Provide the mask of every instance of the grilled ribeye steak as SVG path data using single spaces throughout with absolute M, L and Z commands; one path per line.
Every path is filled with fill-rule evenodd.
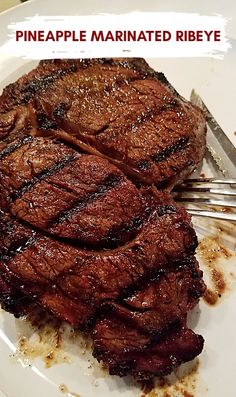
M 109 246 L 127 241 L 135 234 L 145 218 L 151 210 L 140 192 L 125 176 L 121 171 L 104 159 L 97 156 L 79 153 L 61 143 L 47 139 L 28 136 L 10 143 L 7 148 L 0 153 L 0 170 L 1 176 L 0 185 L 1 207 L 19 219 L 23 220 L 36 227 L 57 236 L 76 240 L 80 244 L 84 243 L 93 246 Z
M 95 60 L 64 60 L 42 61 L 37 68 L 6 88 L 0 100 L 0 131 L 6 142 L 10 140 L 9 134 L 15 137 L 17 130 L 22 135 L 24 128 L 30 133 L 41 130 L 41 133 L 52 134 L 74 143 L 92 153 L 96 153 L 107 157 L 127 174 L 144 183 L 171 187 L 187 176 L 203 158 L 205 147 L 205 121 L 201 110 L 182 98 L 171 86 L 162 74 L 152 70 L 143 59 L 97 59 Z
M 183 208 L 177 207 L 168 193 L 144 184 L 154 184 L 170 188 L 184 177 L 202 158 L 205 141 L 205 124 L 201 112 L 178 95 L 161 74 L 152 71 L 143 60 L 83 60 L 41 62 L 37 68 L 5 89 L 0 99 L 0 301 L 4 309 L 19 317 L 39 307 L 91 334 L 94 346 L 94 355 L 114 374 L 124 375 L 131 374 L 140 380 L 169 373 L 178 365 L 193 358 L 201 352 L 204 339 L 187 328 L 186 314 L 197 304 L 205 289 L 202 274 L 194 257 L 197 241 L 189 216 Z

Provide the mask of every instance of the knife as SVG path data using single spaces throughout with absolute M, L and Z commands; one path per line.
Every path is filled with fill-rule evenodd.
M 217 167 L 225 177 L 235 177 L 236 173 L 236 149 L 230 140 L 224 132 L 201 98 L 193 88 L 191 94 L 190 99 L 192 103 L 196 105 L 202 109 L 205 115 L 207 124 L 207 148 L 211 155 Z

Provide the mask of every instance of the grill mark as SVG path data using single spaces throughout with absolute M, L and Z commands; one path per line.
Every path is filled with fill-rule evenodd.
M 172 109 L 174 107 L 171 105 L 165 105 L 161 106 L 156 106 L 153 108 L 149 109 L 146 111 L 137 116 L 136 120 L 131 124 L 132 130 L 136 128 L 135 127 L 149 120 L 155 116 L 160 114 L 165 111 Z
M 68 68 L 64 69 L 58 70 L 40 78 L 34 78 L 26 85 L 21 89 L 22 99 L 24 102 L 28 102 L 34 95 L 40 93 L 38 92 L 44 91 L 57 80 L 66 75 L 71 73 L 75 73 L 78 69 L 76 65 L 77 64 L 72 64 L 72 66 Z
M 154 116 L 159 115 L 163 112 L 176 109 L 177 105 L 178 107 L 178 103 L 176 100 L 172 100 L 170 103 L 160 106 L 156 106 L 143 112 L 139 115 L 137 117 L 135 121 L 130 123 L 130 127 L 132 132 L 135 132 L 136 128 L 142 124 L 143 123 L 153 118 Z M 95 133 L 95 137 L 106 131 L 107 129 L 112 128 L 113 122 L 118 120 L 114 120 L 109 124 L 104 125 L 102 128 Z M 120 129 L 124 128 L 121 125 Z M 118 118 L 120 117 L 119 115 Z
M 112 227 L 108 232 L 105 238 L 105 242 L 111 244 L 115 244 L 119 242 L 120 240 L 120 235 L 123 233 L 133 233 L 136 231 L 138 232 L 140 227 L 144 224 L 143 223 L 147 221 L 149 217 L 153 210 L 153 208 L 151 207 L 147 207 L 141 216 L 137 216 L 133 218 L 129 224 L 125 223 L 121 223 L 121 224 L 115 227 Z M 156 209 L 158 216 L 163 216 L 168 214 L 172 214 L 176 213 L 176 210 L 173 206 L 169 205 L 165 205 L 161 206 L 161 205 L 156 208 Z
M 12 202 L 19 198 L 25 193 L 31 189 L 35 184 L 39 182 L 61 170 L 64 166 L 73 161 L 76 159 L 76 154 L 73 154 L 68 156 L 61 160 L 61 159 L 55 163 L 50 167 L 48 169 L 44 170 L 30 180 L 22 184 L 22 186 L 17 190 L 10 194 L 10 198 Z
M 151 159 L 146 159 L 139 161 L 137 166 L 139 170 L 144 171 L 146 171 L 151 165 L 153 160 L 156 164 L 157 163 L 164 161 L 168 158 L 173 154 L 178 152 L 184 148 L 187 144 L 189 140 L 189 137 L 180 137 L 175 143 L 160 151 L 151 156 Z
M 78 212 L 97 199 L 105 194 L 119 184 L 124 180 L 124 175 L 110 174 L 105 179 L 101 184 L 99 184 L 94 192 L 90 193 L 84 197 L 79 199 L 74 202 L 70 208 L 63 211 L 54 217 L 49 220 L 47 227 L 51 228 L 69 219 L 73 214 Z
M 134 233 L 134 232 L 139 230 L 139 229 L 143 224 L 143 223 L 147 221 L 148 217 L 151 213 L 153 208 L 147 207 L 143 212 L 141 216 L 140 215 L 133 218 L 128 224 L 123 222 L 119 225 L 114 227 L 111 227 L 106 236 L 104 239 L 106 243 L 113 244 L 117 244 L 120 240 L 120 235 L 123 233 Z
M 157 183 L 157 187 L 163 189 L 167 187 L 168 187 L 169 182 L 174 178 L 175 178 L 175 175 L 171 175 L 163 181 L 161 181 Z M 194 165 L 194 161 L 190 159 L 188 160 L 186 160 L 182 166 L 177 168 L 178 173 L 179 173 L 185 169 Z M 172 167 L 171 167 L 172 169 L 174 168 Z
M 184 148 L 187 144 L 189 140 L 189 137 L 180 137 L 176 142 L 163 150 L 162 151 L 155 154 L 151 157 L 153 161 L 157 162 L 161 162 L 165 160 L 165 159 L 169 157 L 173 154 L 179 151 Z
M 12 144 L 9 145 L 0 152 L 0 160 L 1 160 L 5 157 L 11 154 L 25 144 L 29 142 L 32 142 L 34 138 L 31 136 L 24 136 L 24 137 L 18 140 Z
M 174 272 L 185 271 L 183 272 L 195 271 L 195 278 L 199 278 L 199 274 L 194 267 L 196 266 L 195 257 L 190 255 L 185 258 L 181 259 L 176 267 L 173 267 L 171 263 L 163 268 L 156 269 L 154 268 L 150 270 L 146 269 L 142 275 L 138 277 L 136 281 L 127 287 L 123 289 L 118 298 L 116 303 L 123 305 L 124 300 L 128 299 L 137 293 L 139 293 L 145 284 L 152 282 L 159 282 L 161 278 L 166 277 L 170 272 Z

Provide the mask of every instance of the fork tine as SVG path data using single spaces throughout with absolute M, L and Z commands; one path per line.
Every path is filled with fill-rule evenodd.
M 191 214 L 195 216 L 201 216 L 205 217 L 218 219 L 232 221 L 236 221 L 236 214 L 234 213 L 225 213 L 217 211 L 216 212 L 212 211 L 199 210 L 191 209 L 187 209 L 187 211 Z
M 177 197 L 179 196 L 175 197 L 175 201 L 179 202 L 188 203 L 211 205 L 216 206 L 227 207 L 236 208 L 236 203 L 235 201 L 217 200 L 209 198 L 195 197 Z
M 180 192 L 182 191 L 187 193 L 188 192 L 205 193 L 221 195 L 234 196 L 236 196 L 236 191 L 234 191 L 227 189 L 217 189 L 205 187 L 189 186 L 178 186 L 180 187 L 176 187 L 175 192 Z
M 225 179 L 207 178 L 191 178 L 193 179 L 188 179 L 184 180 L 184 184 L 202 183 L 209 183 L 222 184 L 226 184 L 235 185 L 236 183 L 236 178 L 229 179 Z
M 202 209 L 199 205 L 204 205 L 209 206 L 209 205 L 235 209 L 236 207 L 236 200 L 234 200 L 236 196 L 236 190 L 228 188 L 225 189 L 223 185 L 236 185 L 236 178 L 221 179 L 213 178 L 192 178 L 184 181 L 183 185 L 177 186 L 173 192 L 175 201 L 185 203 L 196 208 L 186 208 L 189 213 L 195 216 L 199 216 L 218 219 L 232 221 L 236 221 L 236 213 L 234 212 L 231 213 L 222 211 L 218 211 Z M 209 196 L 207 195 L 220 195 L 224 196 L 233 197 L 231 200 L 223 198 L 221 199 Z M 208 184 L 215 184 L 219 185 L 222 184 L 223 186 L 221 187 L 205 186 Z M 202 194 L 205 193 L 205 196 Z

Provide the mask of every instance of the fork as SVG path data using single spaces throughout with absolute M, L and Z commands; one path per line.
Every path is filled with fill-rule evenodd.
M 236 186 L 236 179 L 234 178 L 227 179 L 205 178 L 186 179 L 183 184 L 175 187 L 173 192 L 175 201 L 187 204 L 187 211 L 194 216 L 200 216 L 230 221 L 236 221 L 236 212 L 233 210 L 236 209 L 236 189 L 234 190 Z M 210 206 L 210 210 L 201 207 L 203 206 Z M 221 207 L 221 210 L 215 210 L 214 207 Z M 218 198 L 218 196 L 222 196 L 225 198 Z M 220 185 L 215 188 L 214 185 Z M 214 186 L 207 186 L 212 185 Z

